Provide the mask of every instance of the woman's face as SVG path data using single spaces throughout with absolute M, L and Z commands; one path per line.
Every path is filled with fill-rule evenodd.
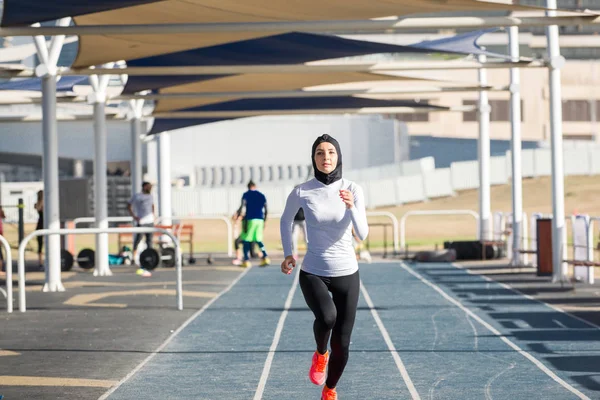
M 328 174 L 335 170 L 338 162 L 338 155 L 336 149 L 334 145 L 328 142 L 323 142 L 318 145 L 315 151 L 315 162 L 318 170 L 323 173 Z

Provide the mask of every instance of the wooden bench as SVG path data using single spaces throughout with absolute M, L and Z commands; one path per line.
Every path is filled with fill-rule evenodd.
M 124 244 L 129 242 L 133 246 L 133 241 L 134 233 L 118 233 L 118 247 L 120 252 Z M 181 230 L 180 224 L 176 224 L 174 225 L 156 225 L 153 227 L 167 230 L 171 232 L 179 239 L 179 234 Z M 170 239 L 164 240 L 160 236 L 155 242 L 162 246 L 165 245 L 172 245 Z M 117 227 L 132 227 L 132 225 L 128 224 L 121 224 Z M 132 249 L 133 252 L 136 249 Z
M 153 227 L 164 229 L 170 231 L 179 241 L 180 245 L 187 244 L 189 245 L 188 263 L 193 265 L 196 261 L 194 255 L 193 245 L 194 245 L 194 224 L 187 224 L 179 223 L 181 224 L 167 225 L 156 225 Z M 118 233 L 118 245 L 120 252 L 124 244 L 129 243 L 133 246 L 133 241 L 134 233 Z M 171 247 L 174 245 L 169 238 L 163 240 L 163 235 L 158 235 L 155 241 L 160 247 Z M 132 227 L 132 225 L 126 224 L 122 224 L 117 227 Z
M 185 244 L 183 243 L 189 244 L 189 256 L 188 260 L 189 264 L 194 264 L 195 262 L 193 247 L 194 241 L 194 224 L 179 224 L 179 229 L 177 237 L 178 237 L 180 244 Z

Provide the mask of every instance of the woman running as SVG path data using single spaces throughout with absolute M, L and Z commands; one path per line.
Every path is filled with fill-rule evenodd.
M 316 385 L 324 385 L 321 400 L 337 400 L 336 387 L 348 360 L 350 339 L 355 319 L 360 285 L 358 266 L 352 243 L 352 227 L 361 241 L 366 238 L 368 231 L 363 192 L 360 186 L 342 178 L 342 156 L 338 142 L 328 134 L 317 138 L 312 147 L 312 162 L 315 178 L 294 188 L 287 200 L 280 227 L 285 259 L 281 265 L 282 273 L 290 274 L 296 265 L 292 247 L 292 228 L 294 216 L 301 207 L 304 211 L 308 237 L 307 251 L 302 264 L 299 281 L 305 300 L 315 317 L 313 328 L 316 345 L 308 377 Z M 324 372 L 329 363 L 328 374 Z M 331 353 L 327 350 L 330 341 Z

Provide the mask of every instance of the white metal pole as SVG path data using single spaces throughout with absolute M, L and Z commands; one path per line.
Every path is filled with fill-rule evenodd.
M 565 59 L 560 55 L 559 35 L 558 26 L 554 25 L 548 27 L 546 32 L 547 38 L 548 55 L 550 62 L 549 72 L 550 106 L 551 150 L 552 191 L 553 219 L 552 241 L 553 247 L 553 281 L 565 281 L 567 264 L 563 262 L 564 258 L 563 239 L 565 227 L 563 152 L 562 113 L 561 84 L 561 75 L 560 68 L 564 65 Z M 557 4 L 556 0 L 546 0 L 547 16 L 555 16 Z
M 200 23 L 158 24 L 112 25 L 77 25 L 66 28 L 54 27 L 6 27 L 0 28 L 0 36 L 67 35 L 144 35 L 148 34 L 163 35 L 169 34 L 255 32 L 274 34 L 281 32 L 298 31 L 316 33 L 346 32 L 353 31 L 390 32 L 400 32 L 421 31 L 425 29 L 444 30 L 455 29 L 480 29 L 488 27 L 503 27 L 510 26 L 533 27 L 555 24 L 563 26 L 571 26 L 595 24 L 600 24 L 600 17 L 593 14 L 578 14 L 551 18 L 534 16 L 529 17 L 521 16 L 459 17 L 446 17 L 383 19 L 378 20 L 306 21 Z
M 34 237 L 51 234 L 58 235 L 70 235 L 112 233 L 150 233 L 154 232 L 159 233 L 170 239 L 175 247 L 176 267 L 176 290 L 177 306 L 178 310 L 183 310 L 183 302 L 182 297 L 183 293 L 182 282 L 182 274 L 181 270 L 182 264 L 182 259 L 180 245 L 179 241 L 173 233 L 165 229 L 154 227 L 134 227 L 130 228 L 110 228 L 102 229 L 96 228 L 84 229 L 60 229 L 53 231 L 46 229 L 37 230 L 24 237 L 18 248 L 18 276 L 19 298 L 19 311 L 26 312 L 25 251 L 28 242 Z
M 7 313 L 13 313 L 13 282 L 12 269 L 13 269 L 11 249 L 9 242 L 5 238 L 0 235 L 0 244 L 4 249 L 6 257 L 5 258 L 6 265 L 5 269 L 6 273 L 6 287 L 7 309 Z
M 491 215 L 490 178 L 490 117 L 491 109 L 489 103 L 487 92 L 483 91 L 479 93 L 478 115 L 479 121 L 478 155 L 479 167 L 479 213 L 480 217 L 479 236 L 479 240 L 491 240 L 491 231 L 490 227 Z M 481 68 L 478 72 L 480 85 L 487 85 L 487 71 Z M 487 59 L 485 55 L 478 56 L 480 63 L 485 63 Z
M 156 135 L 153 136 L 149 141 L 145 141 L 146 145 L 146 154 L 147 176 L 143 179 L 156 183 L 158 180 L 158 146 L 157 142 L 158 142 Z
M 496 62 L 488 63 L 484 66 L 476 62 L 468 61 L 450 61 L 414 62 L 410 61 L 394 62 L 381 62 L 377 63 L 367 62 L 352 63 L 344 62 L 333 62 L 321 64 L 300 64 L 248 65 L 236 66 L 228 65 L 192 66 L 174 66 L 110 68 L 105 67 L 95 68 L 80 68 L 76 69 L 60 68 L 60 74 L 65 76 L 70 75 L 111 75 L 126 74 L 130 76 L 149 75 L 181 76 L 190 75 L 236 74 L 309 73 L 340 72 L 364 72 L 368 73 L 408 71 L 443 70 L 443 71 L 456 70 L 487 69 L 502 69 L 514 67 L 523 68 L 546 68 L 545 62 L 535 60 L 528 62 L 523 62 L 516 65 L 510 62 Z
M 511 265 L 522 265 L 522 257 L 519 251 L 523 246 L 524 232 L 522 228 L 523 212 L 522 185 L 522 164 L 521 120 L 520 71 L 516 68 L 510 69 L 510 108 L 511 130 L 511 151 L 512 173 L 512 232 L 513 230 L 512 256 Z M 509 41 L 510 55 L 513 61 L 518 60 L 520 56 L 519 41 L 519 27 L 510 27 L 508 31 L 509 35 Z
M 160 216 L 162 219 L 164 224 L 168 225 L 172 224 L 171 194 L 171 157 L 170 132 L 163 132 L 159 134 L 158 158 L 159 178 L 158 182 L 159 190 L 159 202 Z
M 56 117 L 56 76 L 48 73 L 42 76 L 42 106 L 43 120 L 42 124 L 43 140 L 43 165 L 44 187 L 44 227 L 53 230 L 60 229 L 59 198 L 58 146 L 58 133 Z M 46 278 L 43 292 L 65 291 L 61 281 L 61 260 L 60 237 L 56 235 L 49 235 L 46 240 Z
M 141 120 L 135 115 L 131 121 L 131 145 L 132 149 L 131 160 L 131 177 L 132 193 L 136 193 L 141 190 L 142 178 L 142 163 L 141 159 L 142 155 L 141 146 L 141 141 L 140 137 L 142 128 L 141 127 Z
M 56 35 L 51 40 L 50 47 L 48 53 L 48 64 L 55 66 L 58 62 L 63 46 L 66 36 L 64 35 Z M 57 23 L 57 26 L 62 27 L 66 27 L 70 25 L 71 21 L 70 17 L 60 19 Z
M 108 229 L 107 190 L 107 134 L 105 116 L 105 102 L 103 98 L 103 93 L 97 91 L 93 96 L 95 145 L 94 172 L 94 184 L 95 212 L 96 228 L 103 229 Z M 94 276 L 108 276 L 112 275 L 108 264 L 109 246 L 107 233 L 101 233 L 96 236 L 95 266 Z
M 471 92 L 476 92 L 481 90 L 494 91 L 508 91 L 507 87 L 497 86 L 499 87 L 489 86 L 483 87 L 476 85 L 471 86 L 451 87 L 442 87 L 420 88 L 410 89 L 391 86 L 385 89 L 370 88 L 362 89 L 338 90 L 292 90 L 270 91 L 248 91 L 226 92 L 204 92 L 160 93 L 138 94 L 123 94 L 113 99 L 116 100 L 151 100 L 174 99 L 207 99 L 215 98 L 220 99 L 224 97 L 263 98 L 285 98 L 290 97 L 305 98 L 339 96 L 368 95 L 381 95 L 381 97 L 392 96 L 398 94 L 417 94 L 440 93 Z M 396 86 L 403 84 L 399 81 Z

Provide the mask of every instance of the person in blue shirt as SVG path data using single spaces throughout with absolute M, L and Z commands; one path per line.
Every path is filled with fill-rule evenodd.
M 267 215 L 267 201 L 265 195 L 256 189 L 256 185 L 252 180 L 248 184 L 248 191 L 243 194 L 240 207 L 237 212 L 237 215 L 242 215 L 242 212 L 245 207 L 244 218 L 242 222 L 242 231 L 241 238 L 243 242 L 243 246 L 244 260 L 241 267 L 247 268 L 251 266 L 250 258 L 251 244 L 256 242 L 263 254 L 263 257 L 260 266 L 268 266 L 270 263 L 263 241 L 265 223 Z

